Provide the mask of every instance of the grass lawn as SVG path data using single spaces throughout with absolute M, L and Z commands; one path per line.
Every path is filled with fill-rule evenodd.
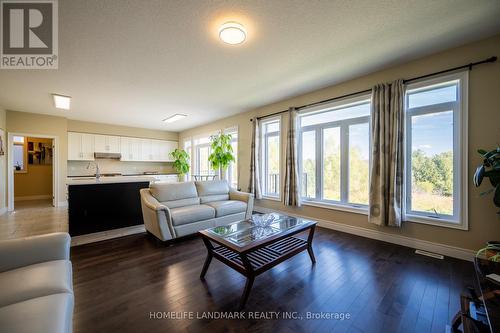
M 430 193 L 421 192 L 416 194 L 415 191 L 412 195 L 412 210 L 417 211 L 423 211 L 431 213 L 435 211 L 440 214 L 453 215 L 453 198 L 451 197 L 443 196 Z

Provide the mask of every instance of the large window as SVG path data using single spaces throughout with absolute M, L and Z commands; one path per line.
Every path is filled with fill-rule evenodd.
M 405 207 L 406 219 L 425 223 L 454 225 L 458 227 L 466 227 L 462 217 L 463 213 L 466 181 L 462 181 L 464 168 L 463 160 L 466 156 L 465 128 L 466 122 L 466 103 L 467 73 L 461 73 L 411 84 L 407 88 L 405 101 L 406 111 L 406 144 Z
M 267 197 L 280 198 L 280 150 L 281 143 L 280 136 L 280 118 L 273 118 L 261 122 L 261 162 L 262 170 L 261 174 L 262 186 L 262 194 Z
M 208 159 L 211 153 L 211 149 L 209 144 L 203 144 L 205 145 L 200 145 L 197 147 L 198 163 L 198 174 L 203 176 L 210 175 L 214 174 L 214 173 L 211 168 L 210 163 Z
M 202 176 L 215 175 L 216 173 L 211 167 L 208 158 L 211 154 L 210 139 L 210 135 L 197 136 L 193 141 L 194 163 L 193 162 L 194 169 L 192 175 L 198 176 Z
M 211 136 L 216 135 L 222 132 L 222 130 L 219 131 L 209 134 L 200 135 L 193 138 L 186 139 L 184 143 L 184 148 L 190 157 L 191 161 L 192 171 L 188 177 L 197 176 L 196 178 L 205 180 L 209 176 L 218 176 L 218 170 L 213 170 L 211 166 L 208 158 L 212 152 L 211 145 Z M 238 127 L 232 127 L 230 128 L 226 128 L 223 132 L 232 136 L 231 144 L 233 151 L 235 161 L 231 162 L 227 170 L 223 175 L 231 187 L 237 189 L 238 187 L 238 169 L 237 165 L 238 161 Z
M 237 126 L 232 128 L 229 128 L 224 131 L 226 134 L 230 134 L 232 138 L 231 140 L 231 144 L 235 161 L 231 162 L 227 170 L 226 179 L 232 188 L 237 189 L 238 187 L 238 130 Z
M 299 142 L 301 193 L 304 203 L 316 203 L 334 205 L 341 205 L 364 209 L 368 205 L 370 133 L 369 127 L 370 109 L 370 95 L 363 96 L 305 110 L 299 115 Z

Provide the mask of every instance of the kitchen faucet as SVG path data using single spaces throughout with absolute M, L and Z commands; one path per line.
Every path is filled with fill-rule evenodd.
M 96 172 L 95 174 L 96 180 L 99 180 L 101 176 L 100 173 L 100 171 L 98 163 L 96 161 L 92 161 L 88 163 L 87 168 L 88 170 L 93 162 L 94 166 L 95 165 Z

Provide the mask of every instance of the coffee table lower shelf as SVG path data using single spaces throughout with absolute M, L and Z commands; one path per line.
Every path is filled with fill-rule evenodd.
M 247 254 L 247 257 L 250 262 L 255 275 L 259 274 L 278 264 L 294 255 L 307 249 L 307 241 L 296 237 L 290 237 L 256 250 Z M 239 254 L 223 246 L 217 246 L 213 248 L 214 256 L 221 260 L 229 260 L 236 270 L 243 272 L 246 270 L 242 259 Z
M 273 241 L 254 248 L 244 252 L 239 252 L 230 247 L 220 243 L 202 233 L 201 235 L 207 250 L 207 256 L 199 278 L 204 279 L 209 266 L 213 257 L 239 272 L 247 278 L 245 287 L 240 304 L 240 310 L 244 307 L 248 298 L 255 277 L 282 262 L 305 250 L 308 251 L 312 264 L 316 263 L 312 247 L 312 241 L 315 228 L 314 224 L 308 227 L 309 233 L 307 240 L 293 236 L 277 239 Z M 215 246 L 212 242 L 216 242 Z

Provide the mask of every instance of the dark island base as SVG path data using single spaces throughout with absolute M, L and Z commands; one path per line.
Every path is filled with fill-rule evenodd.
M 140 200 L 140 189 L 149 187 L 149 182 L 130 182 L 128 183 L 120 183 L 68 185 L 68 194 L 69 234 L 74 236 L 109 230 L 143 224 L 143 219 Z

